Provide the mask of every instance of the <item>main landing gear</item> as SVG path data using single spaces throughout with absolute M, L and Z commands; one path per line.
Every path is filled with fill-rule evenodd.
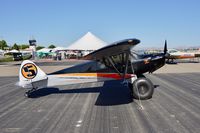
M 152 96 L 154 91 L 154 87 L 152 82 L 147 78 L 143 76 L 138 78 L 131 84 L 130 82 L 128 86 L 129 86 L 131 92 L 131 96 L 133 96 L 133 98 L 141 100 L 144 100 L 152 98 Z
M 32 89 L 26 92 L 25 92 L 24 96 L 28 98 L 30 97 L 31 93 L 37 90 L 37 88 L 32 88 Z

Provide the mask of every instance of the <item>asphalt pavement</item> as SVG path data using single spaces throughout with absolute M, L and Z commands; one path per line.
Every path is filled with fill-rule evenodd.
M 33 93 L 30 98 L 25 98 L 24 95 L 25 90 L 15 85 L 18 80 L 17 76 L 9 77 L 0 77 L 0 133 L 71 133 L 134 133 L 140 133 L 159 132 L 170 133 L 174 132 L 179 133 L 199 133 L 200 129 L 200 73 L 175 73 L 171 74 L 159 74 L 147 75 L 147 77 L 151 79 L 155 87 L 155 91 L 152 99 L 142 101 L 134 100 L 131 97 L 128 88 L 123 86 L 120 81 L 115 81 L 83 84 L 66 86 L 57 86 L 54 88 L 47 88 L 41 89 Z

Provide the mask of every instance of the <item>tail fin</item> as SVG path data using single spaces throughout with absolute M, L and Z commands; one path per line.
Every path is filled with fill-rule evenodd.
M 26 60 L 22 62 L 19 72 L 19 86 L 23 87 L 24 88 L 37 88 L 46 87 L 47 85 L 47 76 L 36 64 L 29 60 Z

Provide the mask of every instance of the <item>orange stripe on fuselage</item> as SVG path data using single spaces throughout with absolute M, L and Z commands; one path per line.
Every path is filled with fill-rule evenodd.
M 194 58 L 196 56 L 179 56 L 179 59 L 185 59 L 190 58 Z
M 117 73 L 70 73 L 66 74 L 59 74 L 56 76 L 65 77 L 98 77 L 109 78 L 118 79 L 122 79 L 122 77 Z M 127 74 L 126 73 L 125 78 L 131 78 L 132 76 L 132 74 Z
M 122 79 L 122 78 L 119 74 L 115 73 L 97 73 L 97 77 L 111 78 L 118 79 Z M 131 78 L 131 74 L 127 74 L 126 73 L 125 78 Z

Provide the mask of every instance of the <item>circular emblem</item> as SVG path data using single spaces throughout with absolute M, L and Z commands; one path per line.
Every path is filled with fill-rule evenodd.
M 26 63 L 28 64 L 23 65 L 21 69 L 21 72 L 24 77 L 28 79 L 33 79 L 37 74 L 37 68 L 34 64 L 30 63 Z

